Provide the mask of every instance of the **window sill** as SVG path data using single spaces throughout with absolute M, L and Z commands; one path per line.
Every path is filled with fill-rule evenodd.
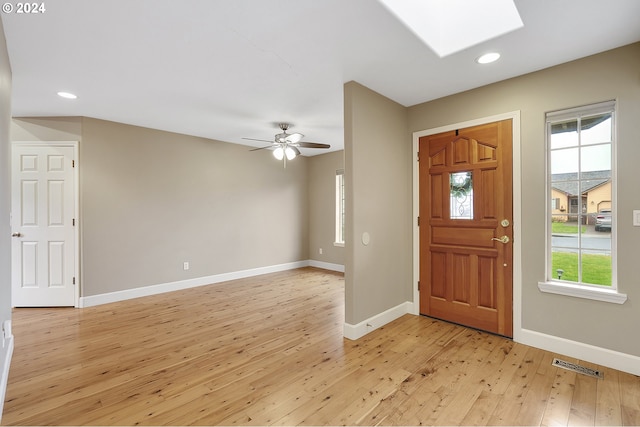
M 335 242 L 332 244 L 336 247 L 343 247 L 345 246 L 344 242 Z
M 561 282 L 550 281 L 546 282 L 539 282 L 538 287 L 541 292 L 558 294 L 563 295 L 594 300 L 607 302 L 611 303 L 622 304 L 627 300 L 627 295 L 610 289 L 600 289 L 589 286 Z

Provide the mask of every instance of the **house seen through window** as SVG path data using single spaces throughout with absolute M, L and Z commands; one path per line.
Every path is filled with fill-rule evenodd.
M 547 114 L 548 180 L 548 258 L 547 280 L 573 282 L 584 285 L 605 286 L 615 289 L 615 249 L 612 245 L 612 235 L 615 231 L 613 155 L 615 147 L 615 130 L 614 101 L 595 105 Z

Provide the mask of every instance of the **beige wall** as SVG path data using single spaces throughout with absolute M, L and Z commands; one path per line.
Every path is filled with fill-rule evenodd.
M 81 275 L 83 297 L 146 286 L 304 260 L 308 259 L 308 189 L 307 158 L 301 157 L 283 167 L 267 151 L 249 152 L 249 147 L 88 118 L 14 119 L 13 140 L 80 140 Z M 190 262 L 190 270 L 183 271 L 183 261 Z
M 334 245 L 336 220 L 336 171 L 344 168 L 344 150 L 313 156 L 308 159 L 309 169 L 309 240 L 310 244 L 309 255 L 311 259 L 332 264 L 344 265 L 345 249 Z M 322 248 L 322 255 L 318 252 Z
M 345 169 L 347 233 L 346 240 L 345 278 L 346 298 L 345 318 L 347 323 L 353 325 L 412 299 L 412 177 L 411 146 L 407 131 L 407 115 L 404 107 L 354 82 L 349 82 L 344 86 L 345 122 Z M 362 239 L 364 232 L 370 235 L 370 243 L 364 246 Z
M 9 131 L 11 119 L 11 87 L 12 77 L 2 23 L 0 20 L 0 325 L 11 318 L 11 255 L 10 205 L 11 201 L 10 194 L 10 166 Z M 5 354 L 8 346 L 0 346 L 0 375 L 5 371 Z M 3 402 L 0 401 L 0 419 L 2 411 Z M 2 393 L 0 393 L 0 399 L 3 399 Z M 0 385 L 0 390 L 4 386 Z
M 521 123 L 522 225 L 522 324 L 522 328 L 640 357 L 640 340 L 629 338 L 628 331 L 640 322 L 640 285 L 638 281 L 636 256 L 640 245 L 640 227 L 632 227 L 632 209 L 640 209 L 640 193 L 637 188 L 637 165 L 640 158 L 640 119 L 640 42 L 545 70 L 408 108 L 409 132 L 419 131 L 517 110 L 521 111 Z M 628 295 L 628 300 L 622 305 L 539 292 L 537 284 L 545 279 L 545 208 L 546 204 L 545 153 L 545 112 L 604 101 L 617 99 L 617 245 L 618 281 L 620 291 Z M 406 138 L 406 145 L 410 145 L 410 139 Z M 377 166 L 385 166 L 382 160 Z

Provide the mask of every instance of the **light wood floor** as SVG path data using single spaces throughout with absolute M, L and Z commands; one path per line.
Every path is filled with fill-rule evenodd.
M 424 317 L 407 315 L 354 342 L 341 337 L 344 320 L 344 283 L 342 274 L 307 268 L 84 309 L 16 309 L 12 315 L 16 344 L 10 372 L 3 423 L 27 425 L 285 425 L 640 425 L 640 377 L 605 368 L 603 381 L 552 366 L 554 354 L 515 343 L 507 339 Z

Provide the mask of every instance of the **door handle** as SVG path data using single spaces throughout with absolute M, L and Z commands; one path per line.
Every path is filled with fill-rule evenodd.
M 510 240 L 508 236 L 507 235 L 503 235 L 503 236 L 498 238 L 496 237 L 492 238 L 491 240 L 499 241 L 500 242 L 504 244 L 508 243 Z
M 19 232 L 15 233 L 12 233 L 12 237 L 22 237 L 23 235 Z

